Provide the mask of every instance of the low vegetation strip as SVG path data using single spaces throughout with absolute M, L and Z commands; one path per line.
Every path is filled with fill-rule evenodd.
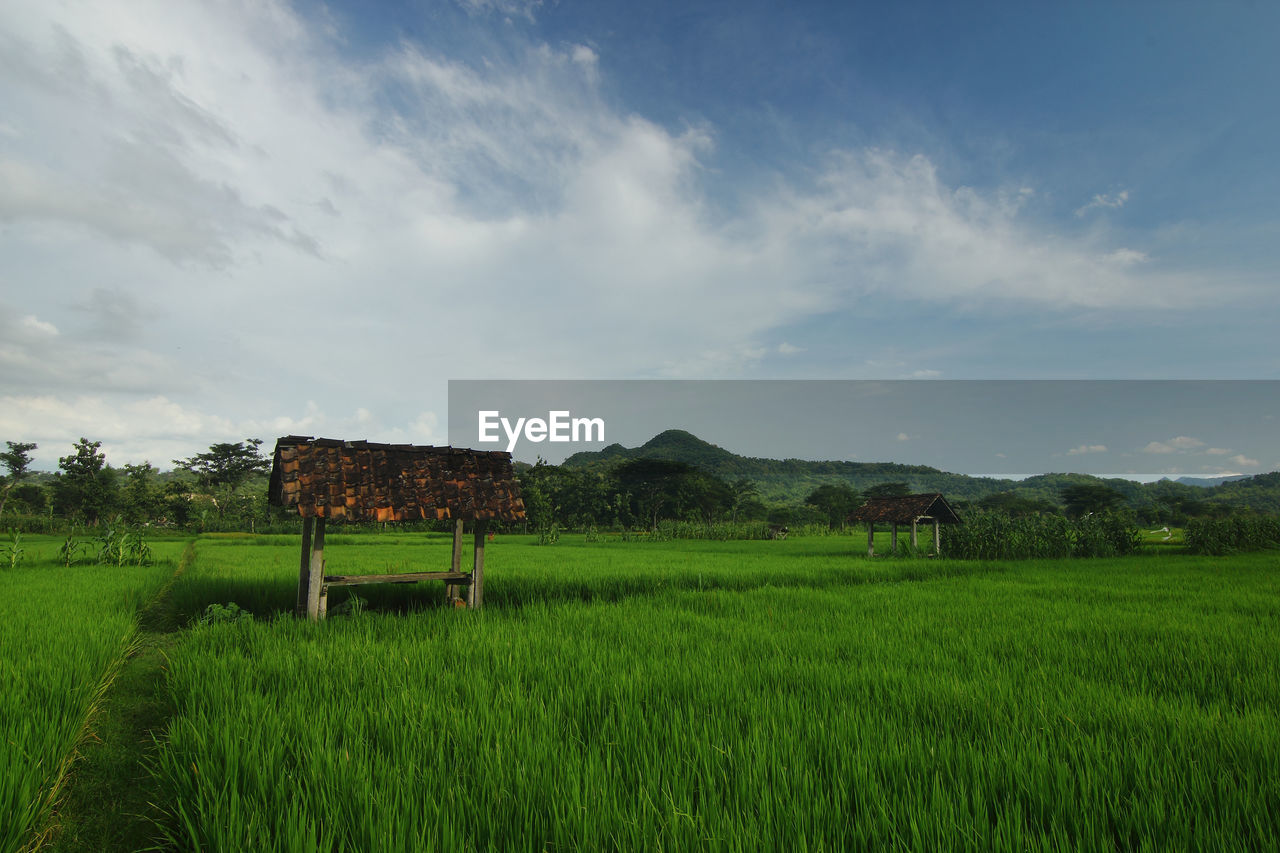
M 942 530 L 942 554 L 957 559 L 1049 559 L 1071 557 L 1091 558 L 1124 556 L 1138 552 L 1144 541 L 1142 531 L 1127 517 L 1119 514 L 1101 513 L 1073 519 L 1055 515 L 1037 515 L 1013 517 L 1000 512 L 976 512 L 967 516 L 964 524 L 948 525 Z
M 25 558 L 20 566 L 0 572 L 0 819 L 0 852 L 9 853 L 34 846 L 50 815 L 88 721 L 136 637 L 139 610 L 175 572 L 180 544 L 156 545 L 157 561 L 149 566 L 66 565 L 58 554 L 62 539 L 33 537 L 25 543 Z
M 615 543 L 548 548 L 517 540 L 490 552 L 506 563 L 491 573 L 497 605 L 475 614 L 435 608 L 395 615 L 360 609 L 318 625 L 287 618 L 198 625 L 172 653 L 167 683 L 176 711 L 156 762 L 175 847 L 208 850 L 697 849 L 1275 849 L 1280 842 L 1280 794 L 1273 781 L 1280 762 L 1280 579 L 1264 556 L 1217 560 L 1184 556 L 1010 563 L 997 572 L 946 571 L 947 561 L 855 559 L 841 541 Z M 253 547 L 204 543 L 195 577 L 210 571 L 202 596 L 257 590 L 261 601 L 291 603 L 294 549 Z M 919 582 L 850 583 L 859 574 L 914 566 Z M 391 555 L 372 545 L 331 559 L 359 561 L 371 572 Z M 617 596 L 619 578 L 645 578 L 647 589 Z M 847 565 L 844 582 L 804 582 Z
M 1256 516 L 1247 516 L 1218 519 L 1195 519 L 1189 522 L 1184 533 L 1186 546 L 1193 553 L 1208 555 L 1223 555 L 1233 553 L 1280 549 L 1280 517 Z

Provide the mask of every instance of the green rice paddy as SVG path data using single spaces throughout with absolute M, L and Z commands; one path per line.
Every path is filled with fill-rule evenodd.
M 61 540 L 48 538 L 27 544 L 28 558 L 17 568 L 0 571 L 0 851 L 19 851 L 40 837 L 62 786 L 76 749 L 85 736 L 87 722 L 136 639 L 140 609 L 176 573 L 181 543 L 156 546 L 158 560 L 152 566 L 136 566 L 60 565 L 55 558 Z
M 332 592 L 330 619 L 319 625 L 273 616 L 293 611 L 299 541 L 290 537 L 200 540 L 170 596 L 185 621 L 231 600 L 256 614 L 252 622 L 193 625 L 169 651 L 165 684 L 173 706 L 150 763 L 158 788 L 154 834 L 168 847 L 185 850 L 946 850 L 1277 849 L 1280 839 L 1280 565 L 1273 554 L 1208 559 L 1160 551 L 1128 559 L 986 562 L 867 557 L 861 536 L 726 542 L 586 542 L 567 534 L 557 546 L 537 546 L 532 537 L 500 536 L 487 550 L 484 611 L 444 609 L 440 584 L 357 588 L 364 606 L 343 605 L 346 589 Z M 344 574 L 416 571 L 448 565 L 447 536 L 330 536 L 327 571 Z M 37 612 L 58 590 L 35 582 L 67 570 L 33 567 L 0 575 L 4 602 L 20 598 Z M 100 589 L 60 622 L 90 632 L 111 598 Z M 106 653 L 84 666 L 106 674 L 114 659 Z M 5 632 L 1 666 L 16 667 Z M 129 632 L 127 617 L 117 632 L 116 657 Z

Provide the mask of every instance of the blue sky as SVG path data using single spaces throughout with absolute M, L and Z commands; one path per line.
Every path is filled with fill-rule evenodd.
M 40 442 L 39 463 L 50 468 L 80 435 L 102 440 L 112 463 L 186 457 L 214 441 L 293 434 L 443 443 L 449 378 L 1280 379 L 1277 180 L 1276 36 L 1280 7 L 1265 3 L 643 3 L 452 0 L 391 3 L 236 2 L 55 4 L 14 0 L 0 12 L 0 439 Z M 1250 473 L 1280 467 L 1275 450 L 1250 452 Z

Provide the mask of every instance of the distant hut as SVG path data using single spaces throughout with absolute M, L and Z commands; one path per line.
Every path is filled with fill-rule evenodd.
M 899 525 L 909 524 L 911 528 L 911 547 L 918 547 L 918 525 L 922 522 L 933 522 L 934 554 L 940 553 L 940 525 L 960 523 L 959 517 L 939 492 L 891 497 L 881 497 L 871 498 L 850 514 L 848 520 L 854 522 L 865 522 L 868 526 L 868 556 L 874 556 L 874 532 L 876 523 L 887 523 L 892 525 L 891 542 L 891 552 L 896 551 Z
M 302 521 L 302 554 L 300 564 L 297 610 L 315 620 L 325 617 L 328 586 L 370 583 L 408 583 L 426 580 L 444 580 L 448 598 L 456 597 L 458 586 L 467 586 L 467 606 L 478 607 L 482 604 L 484 537 L 489 520 L 518 521 L 526 514 L 509 452 L 287 436 L 277 440 L 268 490 L 268 503 L 296 510 Z M 418 572 L 387 575 L 341 576 L 324 575 L 324 543 L 326 520 L 357 522 L 399 522 L 429 519 L 454 521 L 451 571 Z M 473 569 L 468 574 L 461 571 L 463 524 L 472 521 L 475 539 Z

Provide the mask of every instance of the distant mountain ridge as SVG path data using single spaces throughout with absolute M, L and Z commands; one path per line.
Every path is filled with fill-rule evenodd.
M 1250 479 L 1252 475 L 1235 475 L 1209 478 L 1201 478 L 1186 476 L 1178 477 L 1174 482 L 1186 485 L 1204 488 L 1211 488 L 1219 486 L 1224 483 Z
M 562 464 L 567 468 L 605 470 L 632 459 L 653 458 L 684 462 L 727 480 L 747 479 L 755 483 L 766 500 L 797 503 L 822 484 L 846 483 L 861 491 L 883 482 L 906 482 L 914 492 L 941 492 L 950 499 L 973 501 L 994 493 L 1007 492 L 1057 502 L 1062 488 L 1078 483 L 1103 483 L 1126 496 L 1132 504 L 1140 506 L 1173 496 L 1224 502 L 1270 512 L 1280 511 L 1280 473 L 1226 479 L 1211 486 L 1168 480 L 1145 484 L 1129 480 L 1068 473 L 1046 473 L 1019 480 L 971 476 L 947 472 L 929 466 L 882 462 L 875 463 L 744 457 L 703 440 L 685 430 L 675 429 L 663 431 L 639 447 L 628 448 L 616 443 L 597 451 L 584 451 L 571 455 Z

